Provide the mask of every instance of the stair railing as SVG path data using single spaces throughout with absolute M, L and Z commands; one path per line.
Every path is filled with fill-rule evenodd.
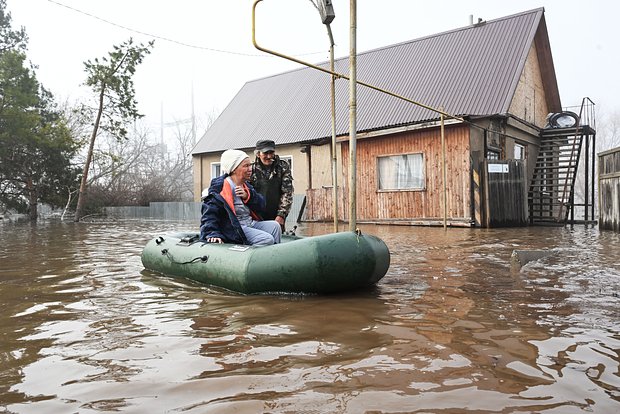
M 568 207 L 572 205 L 571 197 L 574 190 L 574 185 L 578 167 L 578 163 L 582 141 L 581 137 L 577 138 L 580 134 L 581 120 L 584 113 L 584 107 L 588 98 L 583 98 L 579 113 L 578 121 L 575 127 L 575 138 L 572 143 L 570 155 L 567 168 L 567 176 L 565 177 L 564 184 L 560 199 L 559 211 L 557 218 L 558 221 L 566 221 L 569 212 Z M 572 169 L 572 175 L 569 181 L 569 176 L 571 173 L 571 167 Z

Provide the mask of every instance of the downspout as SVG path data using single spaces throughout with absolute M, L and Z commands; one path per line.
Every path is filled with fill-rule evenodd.
M 306 154 L 306 158 L 308 170 L 308 175 L 307 173 L 308 179 L 308 185 L 307 189 L 310 190 L 314 189 L 313 188 L 312 177 L 312 164 L 311 149 L 311 145 L 307 145 L 302 148 L 302 152 Z

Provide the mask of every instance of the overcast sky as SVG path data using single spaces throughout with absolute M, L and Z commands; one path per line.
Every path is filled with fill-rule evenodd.
M 12 15 L 14 27 L 24 26 L 29 37 L 28 57 L 36 65 L 38 80 L 60 100 L 82 100 L 86 90 L 79 87 L 85 78 L 83 61 L 107 55 L 113 46 L 133 37 L 138 43 L 155 39 L 155 48 L 138 69 L 135 79 L 140 111 L 146 115 L 145 122 L 157 132 L 162 121 L 168 125 L 190 118 L 192 113 L 192 91 L 195 115 L 203 120 L 210 114 L 221 112 L 245 82 L 296 68 L 297 64 L 262 53 L 253 47 L 251 39 L 251 13 L 253 0 L 7 0 L 7 8 Z M 471 1 L 358 0 L 357 50 L 360 52 L 466 26 L 470 17 L 490 20 L 528 10 L 544 7 L 561 100 L 564 107 L 580 104 L 583 97 L 590 97 L 597 105 L 598 113 L 611 113 L 620 110 L 620 84 L 617 74 L 620 70 L 618 2 L 607 0 L 576 1 L 570 0 Z M 325 28 L 309 0 L 264 0 L 257 6 L 257 38 L 260 45 L 315 63 L 327 60 L 329 44 Z M 336 45 L 336 58 L 349 55 L 349 0 L 333 0 L 336 16 L 332 24 Z

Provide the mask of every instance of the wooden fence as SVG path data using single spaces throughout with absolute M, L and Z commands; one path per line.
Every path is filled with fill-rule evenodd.
M 482 223 L 484 227 L 508 227 L 527 226 L 527 197 L 526 170 L 523 160 L 483 160 L 481 167 L 483 197 L 482 214 Z
M 598 162 L 599 172 L 598 176 L 599 196 L 599 229 L 620 231 L 620 147 L 597 154 L 599 158 Z
M 198 224 L 201 218 L 201 202 L 153 202 L 146 206 L 105 207 L 104 211 L 107 216 L 122 218 L 167 220 L 192 221 Z M 301 209 L 304 203 L 304 195 L 295 194 L 293 197 L 293 204 L 287 220 L 287 229 L 297 223 L 298 218 Z

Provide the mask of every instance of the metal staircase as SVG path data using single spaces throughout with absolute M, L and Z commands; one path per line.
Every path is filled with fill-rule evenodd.
M 589 208 L 594 206 L 588 202 L 588 169 L 589 138 L 595 136 L 595 131 L 588 125 L 579 125 L 566 128 L 548 128 L 541 131 L 541 142 L 532 181 L 528 195 L 530 225 L 563 225 L 567 223 L 570 212 L 573 217 L 575 205 L 574 197 L 579 163 L 581 157 L 583 143 L 586 142 L 585 159 L 585 179 L 586 183 L 585 198 L 585 216 L 587 221 Z M 594 176 L 594 145 L 592 145 L 592 180 Z M 579 119 L 582 120 L 584 104 L 580 111 Z

